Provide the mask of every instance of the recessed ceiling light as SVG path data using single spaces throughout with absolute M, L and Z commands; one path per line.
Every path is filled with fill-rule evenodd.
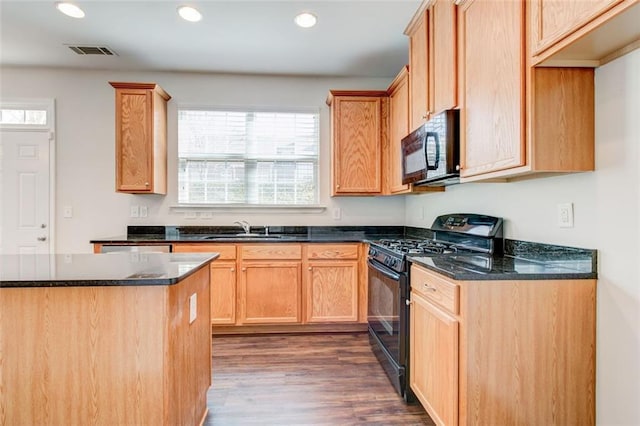
M 297 15 L 294 20 L 297 25 L 303 28 L 308 28 L 312 27 L 316 24 L 317 20 L 317 18 L 314 14 L 306 12 L 304 12 Z
M 179 15 L 184 19 L 190 22 L 197 22 L 201 20 L 202 16 L 200 12 L 194 8 L 189 6 L 181 6 L 177 8 Z
M 56 2 L 56 8 L 63 13 L 68 16 L 75 18 L 83 18 L 85 15 L 84 11 L 74 4 L 67 2 Z

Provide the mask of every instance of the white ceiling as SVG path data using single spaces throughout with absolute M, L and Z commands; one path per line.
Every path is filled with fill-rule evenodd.
M 57 11 L 53 1 L 0 0 L 0 64 L 4 66 L 42 66 L 78 68 L 159 71 L 181 71 L 293 75 L 393 77 L 408 60 L 408 41 L 403 32 L 421 0 L 318 0 L 314 1 L 228 0 L 170 1 L 75 0 L 86 13 L 85 19 L 70 18 Z M 64 45 L 104 45 L 116 52 L 118 56 L 78 55 Z M 198 23 L 190 23 L 179 18 L 175 10 L 181 3 L 197 7 L 203 13 L 203 20 Z M 318 16 L 318 24 L 312 29 L 299 29 L 293 22 L 294 15 L 302 11 L 310 11 Z

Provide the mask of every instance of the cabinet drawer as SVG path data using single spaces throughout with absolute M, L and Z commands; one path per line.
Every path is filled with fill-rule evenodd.
M 433 273 L 415 265 L 411 265 L 411 290 L 419 293 L 428 300 L 446 309 L 455 315 L 459 314 L 459 286 L 454 283 L 443 278 L 437 274 Z
M 258 244 L 254 245 L 240 245 L 241 258 L 244 260 L 264 260 L 287 259 L 301 259 L 302 255 L 302 249 L 300 244 Z
M 177 244 L 173 246 L 173 252 L 186 252 L 195 253 L 212 252 L 216 252 L 220 253 L 219 260 L 231 260 L 236 259 L 236 246 L 232 244 Z
M 306 247 L 307 259 L 358 259 L 358 244 L 308 244 Z

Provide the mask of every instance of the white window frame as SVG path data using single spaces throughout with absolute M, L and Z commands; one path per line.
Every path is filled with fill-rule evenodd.
M 209 203 L 198 204 L 194 203 L 180 203 L 170 206 L 171 212 L 184 213 L 187 218 L 194 218 L 198 216 L 198 212 L 203 212 L 219 210 L 230 212 L 267 213 L 271 212 L 286 213 L 321 213 L 326 210 L 326 206 L 319 204 L 303 204 L 299 205 L 230 203 L 219 204 Z M 319 121 L 322 114 L 318 107 L 288 107 L 234 106 L 179 104 L 176 110 L 176 118 L 181 110 L 224 111 L 232 111 L 245 112 L 249 111 L 260 112 L 305 113 L 317 114 Z M 318 155 L 316 165 L 316 200 L 320 201 L 321 191 L 321 177 L 322 171 L 320 166 L 321 138 L 321 126 L 318 122 Z M 179 175 L 179 140 L 175 165 L 177 173 Z M 179 198 L 179 180 L 176 174 L 176 198 Z

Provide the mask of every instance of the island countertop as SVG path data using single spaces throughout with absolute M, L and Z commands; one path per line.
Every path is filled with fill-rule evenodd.
M 27 287 L 63 287 L 86 286 L 129 286 L 152 285 L 173 285 L 189 276 L 218 257 L 219 253 L 146 253 L 125 252 L 121 253 L 97 254 L 47 254 L 25 255 L 0 255 L 0 288 Z

